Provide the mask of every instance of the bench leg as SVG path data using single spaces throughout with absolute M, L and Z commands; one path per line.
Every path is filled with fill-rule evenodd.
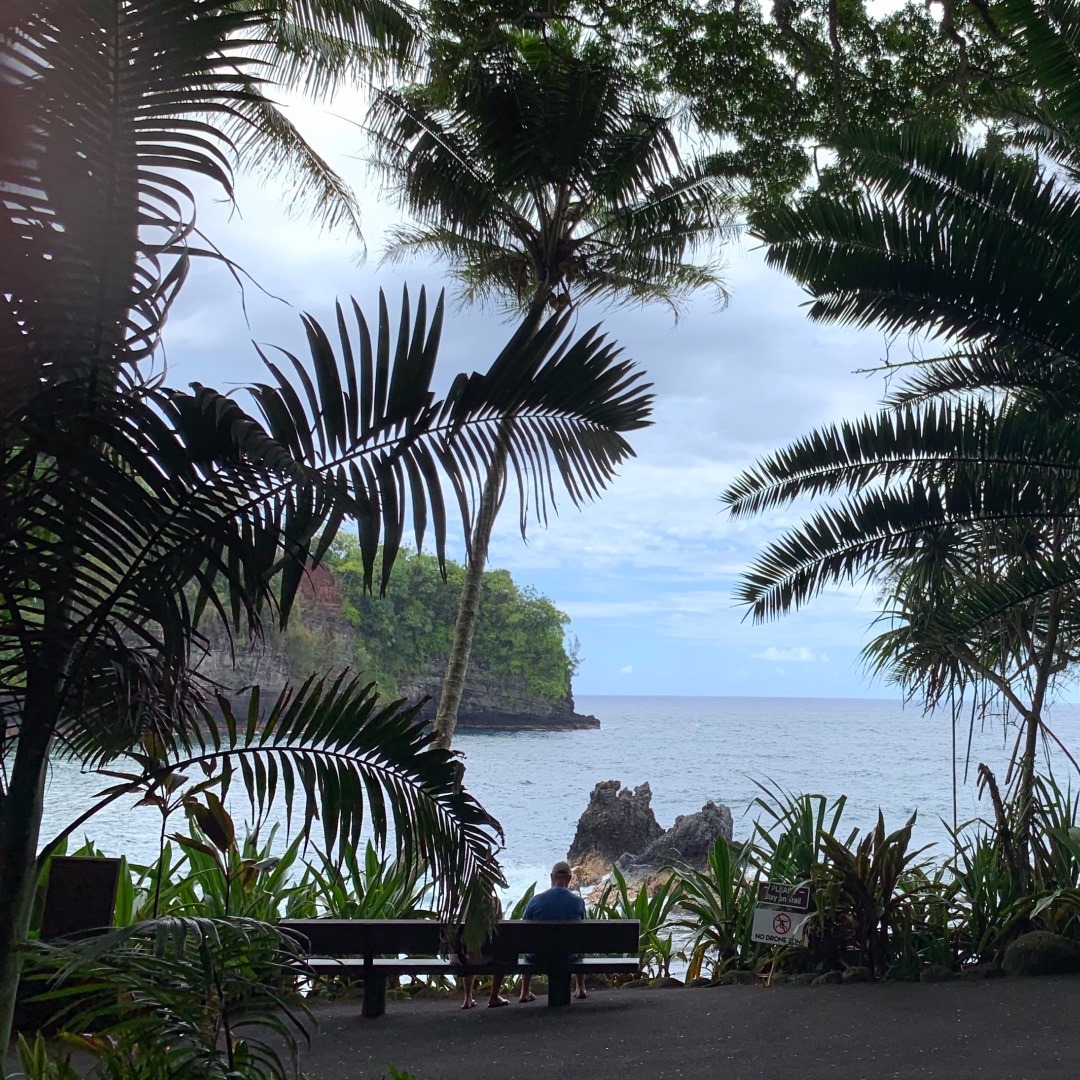
M 373 973 L 365 973 L 364 980 L 363 1009 L 363 1016 L 367 1018 L 374 1018 L 384 1014 L 386 1007 L 386 996 L 387 980 L 386 976 Z
M 571 1001 L 571 975 L 568 969 L 558 971 L 552 971 L 548 973 L 548 1007 L 568 1006 Z

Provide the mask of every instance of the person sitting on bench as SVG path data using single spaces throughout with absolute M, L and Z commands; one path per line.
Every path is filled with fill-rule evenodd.
M 463 941 L 459 940 L 453 958 L 454 962 L 462 966 L 482 964 L 490 962 L 493 957 L 485 953 L 474 953 L 466 951 Z M 463 990 L 463 1000 L 462 1009 L 470 1009 L 476 1005 L 473 992 L 477 976 L 463 975 L 460 980 Z M 488 1001 L 488 1008 L 495 1008 L 508 1005 L 508 1000 L 500 995 L 502 978 L 494 974 Z M 497 922 L 503 918 L 502 904 L 497 894 L 492 893 L 489 899 L 492 920 Z
M 552 868 L 550 876 L 551 888 L 532 897 L 523 915 L 525 920 L 583 920 L 586 916 L 585 904 L 580 895 L 570 891 L 572 873 L 570 865 L 565 861 L 559 860 Z M 535 995 L 530 992 L 531 975 L 523 974 L 519 1002 L 524 1003 L 535 1000 Z M 576 999 L 586 999 L 584 975 L 576 974 Z M 526 962 L 538 963 L 537 956 L 526 955 Z M 580 957 L 571 957 L 571 962 L 575 962 Z

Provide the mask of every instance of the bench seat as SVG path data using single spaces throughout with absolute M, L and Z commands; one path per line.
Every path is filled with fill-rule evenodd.
M 281 921 L 280 928 L 300 940 L 306 952 L 306 972 L 316 978 L 343 976 L 364 981 L 364 1015 L 371 1018 L 385 1012 L 387 979 L 402 975 L 545 975 L 549 982 L 548 1005 L 569 1005 L 572 974 L 636 974 L 639 969 L 638 951 L 640 924 L 633 920 L 528 921 L 508 920 L 497 923 L 483 952 L 493 958 L 480 964 L 460 965 L 447 958 L 448 946 L 457 934 L 434 920 L 373 920 L 317 919 Z M 536 956 L 535 963 L 522 960 L 523 954 Z
M 370 969 L 384 975 L 446 975 L 450 976 L 512 974 L 544 975 L 545 969 L 541 964 L 530 964 L 523 961 L 511 962 L 494 962 L 464 966 L 439 958 L 374 958 Z M 569 965 L 570 974 L 636 974 L 641 970 L 638 958 L 586 957 Z M 312 974 L 320 978 L 337 977 L 363 978 L 366 968 L 364 958 L 309 958 L 304 965 Z

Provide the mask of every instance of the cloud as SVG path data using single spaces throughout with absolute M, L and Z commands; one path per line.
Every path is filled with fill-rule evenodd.
M 818 653 L 806 646 L 797 646 L 783 649 L 770 646 L 763 651 L 751 654 L 750 658 L 780 663 L 828 663 L 828 656 L 823 653 Z
M 760 458 L 816 427 L 874 408 L 883 382 L 854 372 L 874 366 L 886 352 L 881 333 L 809 323 L 802 308 L 806 296 L 793 282 L 765 266 L 761 253 L 734 246 L 723 252 L 731 301 L 721 312 L 710 297 L 694 298 L 676 325 L 665 308 L 585 308 L 574 323 L 577 333 L 601 321 L 605 333 L 643 367 L 657 394 L 653 425 L 630 438 L 634 451 L 601 499 L 578 510 L 564 494 L 547 529 L 530 522 L 522 544 L 512 498 L 500 516 L 492 542 L 491 565 L 508 569 L 520 585 L 534 585 L 572 617 L 584 658 L 576 689 L 618 693 L 632 673 L 635 692 L 769 693 L 780 663 L 791 662 L 790 686 L 820 693 L 860 693 L 866 686 L 856 662 L 876 605 L 859 587 L 830 590 L 806 609 L 767 626 L 753 624 L 733 599 L 738 581 L 766 545 L 801 520 L 805 507 L 786 507 L 749 519 L 731 519 L 719 498 L 737 475 Z M 449 280 L 444 270 L 424 263 L 379 267 L 385 229 L 401 217 L 368 181 L 354 118 L 362 114 L 362 102 L 334 102 L 330 108 L 294 107 L 293 117 L 327 159 L 362 193 L 369 261 L 359 263 L 357 239 L 322 233 L 302 215 L 283 217 L 281 189 L 240 178 L 236 214 L 229 205 L 200 199 L 200 227 L 263 286 L 245 285 L 243 300 L 227 269 L 202 261 L 193 269 L 164 333 L 171 386 L 197 380 L 222 388 L 266 377 L 251 341 L 275 343 L 303 358 L 307 351 L 299 313 L 307 310 L 332 332 L 335 298 L 355 296 L 368 317 L 377 309 L 379 287 L 396 315 L 405 281 L 415 308 L 421 284 L 428 288 L 429 304 Z M 440 348 L 437 385 L 445 389 L 456 371 L 485 370 L 513 329 L 500 315 L 449 303 Z M 451 531 L 449 555 L 461 560 L 465 544 Z

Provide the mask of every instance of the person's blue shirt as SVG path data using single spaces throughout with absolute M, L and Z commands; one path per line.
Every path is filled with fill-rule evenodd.
M 586 910 L 584 900 L 577 894 L 564 887 L 554 886 L 534 896 L 529 902 L 524 913 L 524 920 L 571 920 L 586 919 Z

